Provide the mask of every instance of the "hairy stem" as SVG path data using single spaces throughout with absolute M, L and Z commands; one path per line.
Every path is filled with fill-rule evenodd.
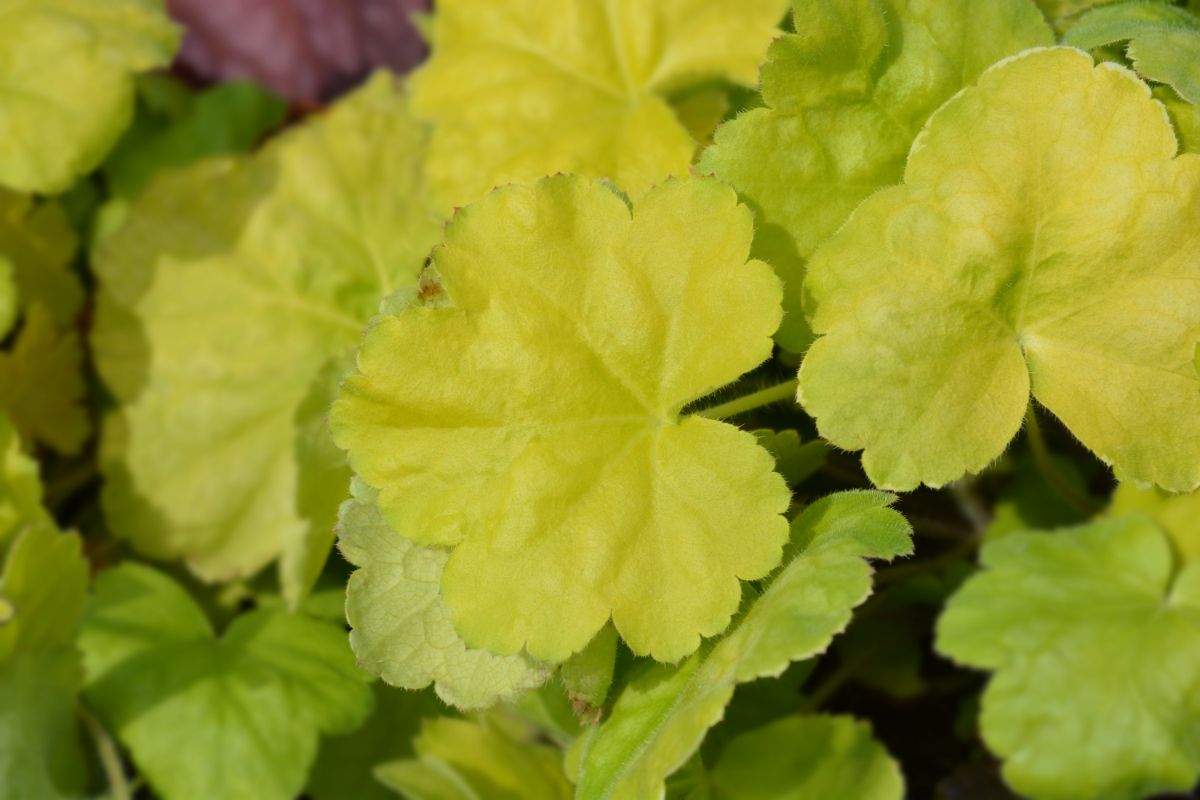
M 777 402 L 794 399 L 798 383 L 796 379 L 790 380 L 700 411 L 696 412 L 697 416 L 713 419 L 724 419 L 744 413 Z
M 118 749 L 112 737 L 95 716 L 86 707 L 79 705 L 79 714 L 95 744 L 97 754 L 108 784 L 109 796 L 114 800 L 132 800 L 132 791 Z

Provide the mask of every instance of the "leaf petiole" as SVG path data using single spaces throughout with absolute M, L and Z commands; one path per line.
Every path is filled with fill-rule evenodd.
M 735 416 L 777 402 L 790 399 L 794 400 L 798 384 L 796 378 L 737 398 L 724 403 L 696 412 L 696 416 L 720 420 Z
M 1074 509 L 1089 518 L 1100 510 L 1096 503 L 1085 494 L 1079 491 L 1064 477 L 1055 464 L 1040 426 L 1034 406 L 1031 402 L 1025 416 L 1025 426 L 1026 438 L 1036 467 L 1052 490 Z

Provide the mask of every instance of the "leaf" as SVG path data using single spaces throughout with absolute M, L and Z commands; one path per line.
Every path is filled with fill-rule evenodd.
M 437 198 L 447 208 L 472 202 L 493 187 L 563 172 L 610 179 L 635 198 L 666 177 L 686 175 L 696 144 L 665 99 L 668 94 L 716 78 L 749 85 L 786 8 L 786 0 L 673 0 L 666 2 L 569 0 L 553 15 L 537 0 L 521 0 L 498 6 L 488 0 L 440 0 L 433 20 L 432 59 L 413 75 L 415 109 L 434 125 L 428 168 Z
M 15 323 L 18 314 L 17 291 L 15 279 L 15 271 L 11 261 L 3 255 L 0 255 L 0 341 L 4 338 L 12 328 Z
M 862 449 L 865 471 L 878 486 L 906 490 L 923 483 L 936 487 L 983 468 L 1001 454 L 1020 427 L 1031 394 L 1091 450 L 1130 479 L 1186 491 L 1200 484 L 1200 379 L 1193 360 L 1200 335 L 1200 239 L 1190 234 L 1200 223 L 1200 157 L 1175 155 L 1176 141 L 1161 107 L 1131 72 L 1111 64 L 1097 66 L 1075 49 L 1055 48 L 1031 52 L 998 65 L 937 112 L 907 161 L 905 185 L 874 194 L 813 258 L 806 283 L 813 327 L 821 336 L 808 352 L 800 371 L 799 397 L 827 440 L 845 449 Z
M 251 79 L 292 100 L 312 104 L 328 98 L 352 85 L 373 67 L 385 66 L 400 74 L 409 70 L 424 57 L 426 49 L 412 16 L 427 10 L 430 0 L 354 0 L 350 2 L 295 2 L 291 0 L 167 0 L 173 16 L 187 27 L 179 61 L 187 72 L 206 80 Z
M 486 707 L 546 681 L 550 669 L 522 655 L 502 656 L 467 647 L 451 624 L 451 612 L 442 599 L 438 586 L 448 555 L 445 549 L 419 546 L 391 529 L 378 508 L 377 492 L 356 479 L 352 486 L 352 498 L 343 504 L 338 523 L 339 546 L 345 558 L 360 569 L 351 575 L 347 588 L 346 615 L 351 627 L 350 642 L 359 663 L 391 684 L 407 689 L 422 689 L 434 682 L 438 696 L 447 703 L 467 710 Z
M 820 470 L 824 464 L 829 448 L 825 442 L 818 440 L 802 442 L 798 433 L 794 430 L 775 431 L 767 429 L 753 431 L 760 444 L 772 454 L 776 462 L 776 470 L 793 486 L 800 484 Z
M 565 662 L 560 669 L 560 676 L 566 689 L 573 708 L 582 720 L 593 723 L 597 721 L 612 684 L 616 665 L 618 638 L 615 628 L 606 624 L 584 649 Z
M 805 800 L 809 798 L 854 798 L 858 800 L 903 800 L 904 782 L 898 765 L 873 737 L 869 725 L 847 717 L 819 716 L 791 716 L 735 738 L 728 746 L 713 769 L 711 777 L 715 797 L 742 800 Z
M 414 744 L 418 758 L 391 762 L 380 767 L 376 774 L 382 782 L 410 800 L 546 800 L 567 800 L 571 797 L 570 786 L 563 773 L 559 750 L 534 742 L 531 729 L 491 715 L 476 722 L 445 718 L 426 720 Z
M 4 560 L 0 581 L 0 782 L 6 800 L 42 800 L 79 797 L 83 790 L 85 768 L 76 730 L 75 698 L 81 679 L 80 659 L 72 643 L 83 611 L 88 578 L 87 562 L 81 556 L 81 542 L 76 534 L 60 534 L 41 504 L 41 486 L 35 463 L 20 452 L 14 430 L 0 414 L 0 559 Z
M 983 698 L 981 728 L 989 747 L 1004 759 L 1004 778 L 1019 793 L 1047 800 L 1139 798 L 1158 793 L 1191 789 L 1200 774 L 1200 576 L 1194 563 L 1175 572 L 1166 535 L 1146 517 L 1133 514 L 1053 533 L 1018 533 L 984 546 L 981 559 L 985 571 L 969 580 L 951 600 L 938 625 L 937 649 L 960 663 L 995 671 Z
M 776 267 L 785 283 L 785 319 L 777 338 L 787 348 L 801 353 L 812 339 L 800 301 L 804 266 L 820 243 L 835 232 L 859 203 L 875 191 L 900 181 L 910 146 L 931 113 L 996 61 L 1033 46 L 1053 44 L 1053 36 L 1029 0 L 799 0 L 795 3 L 796 33 L 782 37 L 771 46 L 760 84 L 767 107 L 747 112 L 718 130 L 715 146 L 704 152 L 697 170 L 712 173 L 734 186 L 759 215 L 755 253 Z
M 790 493 L 752 436 L 720 422 L 680 414 L 681 407 L 731 381 L 769 356 L 778 313 L 779 283 L 765 263 L 747 260 L 752 217 L 728 188 L 712 180 L 675 180 L 655 188 L 631 210 L 611 188 L 574 175 L 500 189 L 453 217 L 432 262 L 450 300 L 381 318 L 368 333 L 358 355 L 359 374 L 348 378 L 329 418 L 358 475 L 380 491 L 380 505 L 393 529 L 421 544 L 452 548 L 440 585 L 455 627 L 469 645 L 508 655 L 524 649 L 535 659 L 557 664 L 584 647 L 610 618 L 633 652 L 668 661 L 680 658 L 725 628 L 738 603 L 740 581 L 763 577 L 778 563 Z
M 823 652 L 850 621 L 852 610 L 870 594 L 872 571 L 864 558 L 891 558 L 911 552 L 910 528 L 900 515 L 888 507 L 895 498 L 880 492 L 846 492 L 826 497 L 809 506 L 792 524 L 792 541 L 783 567 L 767 580 L 760 596 L 752 598 L 728 633 L 677 667 L 650 665 L 631 679 L 617 700 L 608 719 L 576 743 L 578 800 L 601 798 L 640 798 L 661 796 L 663 781 L 697 749 L 708 728 L 720 720 L 737 684 L 783 673 L 789 664 Z
M 274 610 L 258 610 L 238 617 L 218 639 L 202 611 L 178 584 L 146 566 L 127 563 L 100 574 L 80 639 L 87 671 L 85 694 L 90 704 L 129 749 L 142 775 L 165 798 L 218 797 L 295 798 L 317 751 L 318 733 L 334 734 L 353 730 L 365 719 L 371 708 L 371 690 L 356 667 L 339 626 Z
M 374 685 L 375 708 L 368 720 L 352 733 L 323 739 L 304 794 L 318 800 L 388 800 L 395 796 L 374 777 L 373 770 L 383 763 L 413 755 L 412 740 L 418 733 L 423 719 L 444 712 L 444 707 L 431 692 L 412 692 L 395 689 L 377 681 Z
M 324 117 L 283 135 L 250 160 L 214 159 L 161 178 L 135 203 L 127 226 L 104 242 L 97 267 L 102 284 L 93 339 L 100 373 L 122 406 L 106 420 L 101 463 L 107 480 L 103 500 L 110 527 L 148 557 L 184 559 L 191 570 L 207 581 L 250 576 L 285 551 L 284 587 L 293 606 L 308 587 L 330 541 L 329 529 L 338 502 L 346 496 L 344 476 L 314 494 L 311 482 L 346 473 L 321 443 L 321 415 L 313 404 L 324 402 L 337 369 L 333 362 L 350 351 L 384 295 L 414 283 L 440 227 L 425 203 L 419 168 L 424 135 L 389 78 L 381 75 Z
M 0 257 L 11 261 L 19 308 L 24 309 L 40 304 L 48 311 L 53 322 L 63 329 L 72 327 L 84 298 L 83 290 L 71 266 L 77 247 L 77 237 L 61 204 L 51 201 L 36 202 L 34 198 L 0 189 Z
M 1142 513 L 1158 524 L 1167 534 L 1178 557 L 1187 562 L 1200 561 L 1200 494 L 1171 494 L 1155 488 L 1141 488 L 1131 482 L 1118 485 L 1107 513 L 1114 518 L 1131 513 Z
M 1119 42 L 1128 41 L 1127 53 L 1137 71 L 1148 79 L 1170 85 L 1185 99 L 1193 103 L 1200 103 L 1200 18 L 1184 9 L 1154 0 L 1136 0 L 1132 2 L 1116 3 L 1092 10 L 1077 21 L 1064 36 L 1064 43 L 1089 50 Z
M 1164 104 L 1175 127 L 1180 146 L 1181 153 L 1200 153 L 1200 105 L 1189 103 L 1180 98 L 1173 90 L 1165 86 L 1161 86 L 1154 89 L 1154 97 Z
M 79 176 L 94 169 L 130 122 L 133 108 L 132 74 L 168 64 L 177 45 L 178 33 L 165 16 L 160 0 L 37 0 L 0 0 L 0 73 L 6 77 L 0 88 L 0 183 L 24 192 L 57 193 L 65 189 Z
M 56 326 L 46 308 L 38 304 L 29 310 L 9 352 L 0 351 L 0 410 L 7 414 L 26 440 L 43 442 L 64 453 L 73 453 L 79 450 L 90 434 L 90 423 L 84 404 L 86 387 L 82 373 L 83 352 L 75 330 L 62 330 Z

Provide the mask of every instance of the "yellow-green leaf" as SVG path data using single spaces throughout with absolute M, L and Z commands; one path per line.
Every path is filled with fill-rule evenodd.
M 1141 488 L 1132 483 L 1123 483 L 1117 488 L 1108 511 L 1109 515 L 1116 516 L 1137 512 L 1144 514 L 1152 519 L 1166 531 L 1179 557 L 1185 561 L 1200 561 L 1200 493 L 1182 494 L 1171 494 L 1155 488 Z
M 31 192 L 51 193 L 65 190 L 76 177 L 95 168 L 129 123 L 133 108 L 133 74 L 168 64 L 178 43 L 179 32 L 168 20 L 161 0 L 0 0 L 0 184 Z
M 995 460 L 1018 431 L 1032 395 L 1104 461 L 1130 479 L 1188 491 L 1200 484 L 1200 379 L 1194 361 L 1200 330 L 1200 161 L 1195 154 L 1176 157 L 1176 140 L 1162 107 L 1132 72 L 1113 64 L 1095 65 L 1081 50 L 1054 48 L 1032 51 L 996 66 L 934 115 L 909 157 L 904 185 L 875 194 L 813 258 L 806 283 L 816 340 L 801 366 L 799 398 L 833 445 L 864 451 L 863 464 L 875 484 L 896 489 L 942 485 Z
M 519 0 L 498 4 L 490 0 L 444 0 L 437 4 L 432 31 L 432 58 L 413 78 L 415 109 L 434 124 L 429 170 L 438 199 L 446 207 L 471 202 L 493 187 L 567 171 L 610 180 L 635 196 L 669 176 L 686 174 L 696 145 L 666 100 L 666 94 L 716 78 L 749 85 L 786 8 L 786 0 L 609 0 L 564 0 L 550 13 L 540 0 Z
M 103 242 L 97 267 L 101 283 L 94 339 L 98 369 L 121 405 L 106 422 L 101 463 L 107 480 L 103 500 L 111 529 L 154 558 L 181 558 L 204 580 L 226 580 L 254 573 L 286 550 L 283 588 L 294 606 L 318 570 L 330 543 L 329 529 L 348 482 L 338 453 L 324 441 L 323 410 L 339 376 L 338 360 L 350 351 L 385 294 L 413 285 L 441 226 L 428 207 L 420 167 L 425 134 L 388 76 L 380 75 L 323 116 L 284 135 L 249 160 L 215 159 L 163 177 L 148 187 L 132 208 L 127 226 Z
M 418 545 L 392 530 L 377 507 L 377 492 L 355 478 L 352 498 L 343 504 L 338 521 L 339 548 L 346 559 L 359 568 L 351 576 L 347 587 L 346 616 L 352 628 L 350 642 L 359 663 L 391 684 L 407 689 L 420 689 L 434 683 L 438 696 L 447 703 L 466 710 L 485 707 L 541 684 L 550 674 L 549 668 L 521 655 L 501 656 L 482 650 L 468 648 L 453 628 L 450 610 L 442 600 L 439 585 L 448 554 L 445 549 Z
M 469 645 L 511 655 L 524 647 L 533 658 L 558 663 L 585 646 L 610 618 L 634 652 L 674 661 L 724 629 L 738 604 L 740 581 L 763 577 L 779 562 L 790 492 L 752 435 L 718 421 L 679 415 L 683 406 L 734 380 L 768 356 L 779 313 L 780 286 L 767 264 L 748 260 L 752 218 L 728 187 L 710 179 L 674 180 L 655 188 L 630 210 L 610 187 L 581 177 L 563 176 L 498 190 L 454 216 L 432 261 L 449 300 L 383 317 L 368 334 L 358 356 L 359 373 L 346 381 L 330 420 L 357 473 L 380 491 L 380 506 L 395 531 L 419 543 L 453 548 L 440 584 L 456 628 Z
M 744 114 L 718 130 L 715 146 L 704 152 L 698 167 L 730 182 L 760 214 L 756 253 L 773 265 L 784 279 L 786 316 L 778 340 L 787 347 L 800 353 L 812 338 L 800 303 L 804 266 L 819 244 L 838 229 L 858 203 L 880 188 L 900 182 L 909 148 L 928 117 L 944 102 L 996 61 L 1033 46 L 1053 44 L 1053 36 L 1042 17 L 1028 0 L 796 0 L 796 32 L 772 44 L 760 83 L 767 106 Z
M 0 351 L 0 410 L 8 415 L 25 440 L 43 442 L 60 451 L 69 453 L 78 450 L 88 438 L 90 422 L 83 404 L 86 388 L 82 372 L 82 350 L 78 336 L 73 329 L 64 330 L 57 326 L 44 306 L 36 305 L 29 309 L 9 351 Z

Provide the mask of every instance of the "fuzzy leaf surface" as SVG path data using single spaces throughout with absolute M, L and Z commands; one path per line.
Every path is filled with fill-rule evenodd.
M 1176 569 L 1167 535 L 1144 515 L 1132 514 L 1048 534 L 1016 533 L 985 546 L 981 558 L 984 571 L 968 580 L 950 601 L 938 625 L 937 650 L 963 664 L 995 671 L 983 696 L 980 724 L 985 741 L 1003 760 L 1004 778 L 1018 793 L 1047 800 L 1132 800 L 1164 792 L 1189 790 L 1200 775 L 1200 572 L 1195 561 Z
M 352 487 L 353 498 L 343 503 L 338 522 L 339 548 L 345 558 L 360 569 L 351 575 L 347 589 L 346 616 L 352 628 L 349 640 L 360 664 L 392 685 L 415 691 L 434 683 L 438 695 L 444 702 L 465 710 L 486 707 L 546 681 L 551 669 L 522 655 L 503 656 L 468 647 L 454 629 L 450 610 L 441 597 L 440 582 L 449 553 L 443 548 L 421 546 L 392 530 L 378 507 L 377 492 L 356 478 Z
M 129 123 L 133 112 L 133 74 L 168 64 L 178 44 L 178 32 L 166 16 L 160 0 L 0 0 L 0 155 L 0 184 L 26 192 L 55 193 L 66 189 L 77 177 L 95 168 Z
M 619 696 L 608 719 L 577 742 L 577 799 L 586 800 L 661 797 L 665 778 L 690 758 L 709 729 L 721 719 L 737 684 L 784 673 L 790 663 L 822 653 L 850 621 L 852 611 L 871 593 L 872 571 L 865 558 L 889 559 L 912 552 L 911 532 L 903 517 L 888 507 L 895 498 L 880 492 L 847 492 L 826 497 L 809 506 L 792 524 L 792 536 L 783 567 L 770 578 L 759 597 L 748 591 L 747 605 L 728 633 L 677 667 L 653 664 L 633 677 Z
M 446 208 L 470 203 L 495 186 L 564 172 L 611 180 L 635 197 L 669 176 L 686 175 L 696 144 L 665 98 L 668 93 L 718 78 L 749 85 L 786 9 L 786 0 L 669 0 L 665 2 L 567 0 L 551 15 L 539 0 L 518 0 L 500 5 L 488 0 L 445 0 L 437 4 L 432 31 L 432 59 L 413 75 L 415 109 L 435 126 L 430 153 L 431 182 L 439 200 Z
M 438 221 L 425 205 L 418 161 L 425 137 L 390 80 L 381 75 L 324 116 L 284 135 L 249 160 L 214 159 L 159 179 L 133 205 L 127 226 L 104 241 L 98 265 L 102 288 L 93 339 L 100 373 L 122 405 L 106 422 L 101 455 L 107 481 L 103 501 L 112 529 L 150 558 L 184 558 L 190 569 L 205 580 L 227 580 L 252 574 L 285 553 L 284 587 L 293 605 L 304 592 L 329 548 L 331 523 L 346 486 L 346 474 L 322 429 L 322 409 L 338 377 L 337 360 L 351 350 L 384 295 L 413 284 L 438 231 Z
M 872 195 L 813 258 L 806 283 L 812 326 L 820 334 L 801 366 L 799 396 L 825 438 L 845 449 L 863 450 L 863 466 L 876 485 L 899 490 L 941 485 L 983 468 L 1000 455 L 1020 428 L 1032 395 L 1091 450 L 1127 478 L 1185 492 L 1200 485 L 1200 378 L 1194 362 L 1200 324 L 1200 156 L 1176 156 L 1176 139 L 1162 107 L 1132 72 L 1112 64 L 1097 65 L 1076 49 L 1052 48 L 1029 52 L 996 66 L 934 115 L 909 157 L 904 184 Z
M 708 179 L 670 181 L 654 189 L 631 210 L 611 188 L 578 176 L 563 176 L 497 190 L 454 216 L 432 261 L 448 299 L 383 317 L 370 330 L 358 354 L 358 373 L 347 380 L 330 417 L 335 436 L 363 480 L 380 490 L 379 503 L 393 529 L 421 544 L 451 547 L 440 585 L 458 631 L 470 646 L 557 663 L 583 648 L 610 618 L 633 651 L 666 661 L 681 658 L 726 627 L 739 602 L 740 581 L 761 578 L 777 565 L 787 532 L 788 489 L 753 436 L 726 424 L 679 413 L 684 405 L 733 380 L 768 357 L 779 312 L 780 285 L 765 263 L 747 260 L 752 230 L 751 216 L 728 187 Z
M 760 84 L 766 106 L 743 114 L 718 130 L 714 146 L 703 153 L 698 170 L 712 172 L 735 187 L 760 216 L 756 252 L 778 270 L 785 283 L 785 319 L 779 335 L 780 344 L 800 352 L 812 337 L 804 318 L 801 289 L 805 264 L 821 242 L 835 232 L 862 200 L 880 188 L 900 182 L 909 148 L 929 116 L 945 101 L 997 61 L 1030 47 L 1053 44 L 1052 33 L 1029 0 L 796 0 L 797 33 L 784 36 L 771 46 Z
M 237 617 L 219 639 L 202 611 L 178 584 L 146 566 L 128 563 L 101 573 L 80 636 L 87 672 L 85 694 L 93 708 L 127 746 L 140 771 L 159 794 L 168 798 L 235 797 L 288 800 L 299 794 L 316 753 L 319 732 L 333 734 L 351 731 L 370 713 L 372 691 L 355 665 L 340 626 L 276 610 L 257 610 Z

